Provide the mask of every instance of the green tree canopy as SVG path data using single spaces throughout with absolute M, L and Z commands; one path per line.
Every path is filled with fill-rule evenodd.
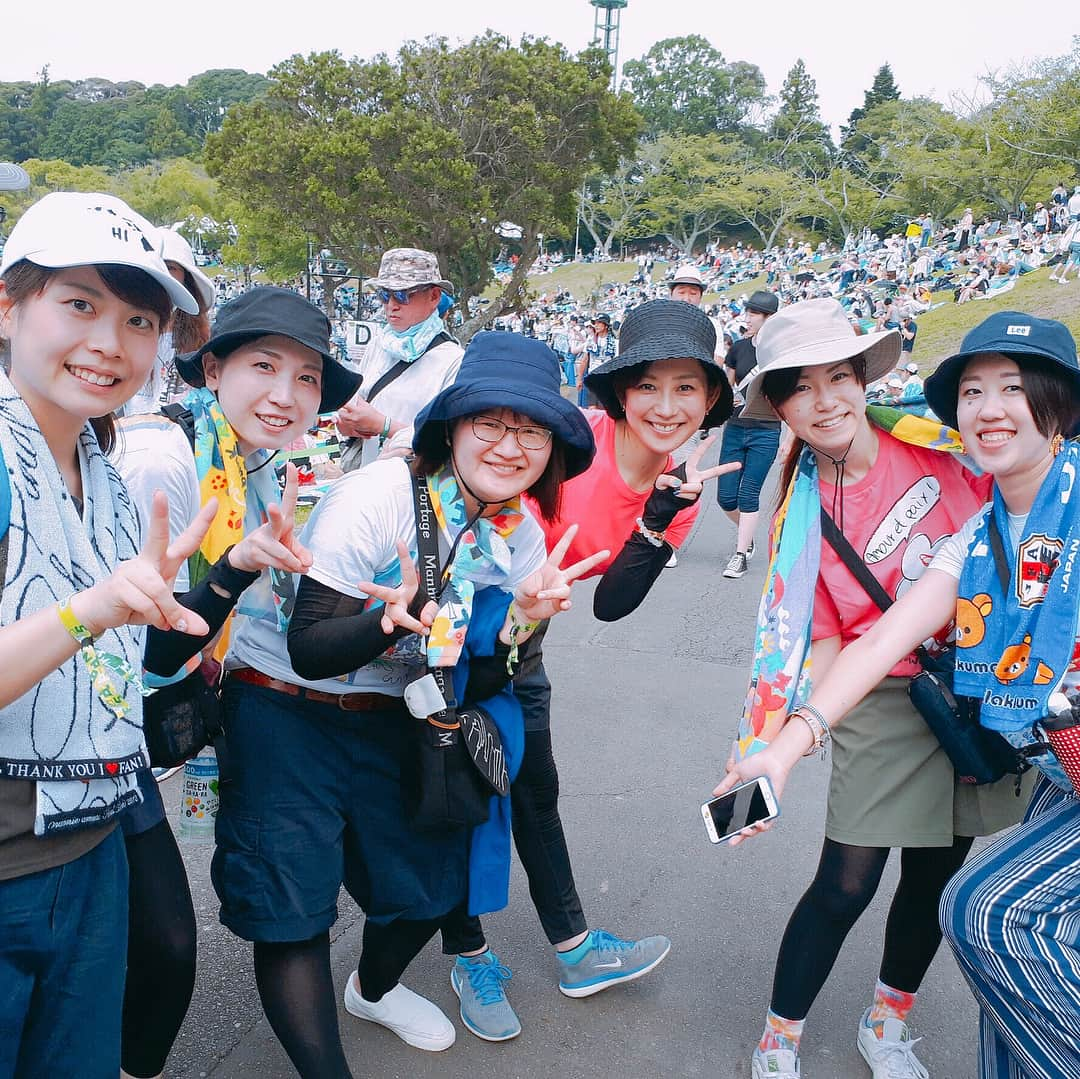
M 654 136 L 664 133 L 683 134 L 733 133 L 751 123 L 755 113 L 767 102 L 765 78 L 757 65 L 742 61 L 729 62 L 703 36 L 690 36 L 665 39 L 653 45 L 643 57 L 624 63 L 622 71 L 624 86 L 629 90 L 645 121 L 648 134 Z
M 537 234 L 572 231 L 580 185 L 590 169 L 612 170 L 632 148 L 641 124 L 628 98 L 609 92 L 610 68 L 596 49 L 573 57 L 560 45 L 525 37 L 517 47 L 490 32 L 456 49 L 439 37 L 407 45 L 393 59 L 347 60 L 334 52 L 291 58 L 271 72 L 273 83 L 265 98 L 229 110 L 221 131 L 207 137 L 206 164 L 249 213 L 282 216 L 319 244 L 343 253 L 355 271 L 371 276 L 385 247 L 410 244 L 434 251 L 464 300 L 485 286 L 501 240 L 497 230 L 501 222 L 514 222 L 521 230 L 522 257 L 500 304 L 489 305 L 489 318 L 515 298 L 535 257 Z

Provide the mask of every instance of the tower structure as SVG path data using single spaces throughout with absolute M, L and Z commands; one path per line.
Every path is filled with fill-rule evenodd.
M 593 46 L 602 48 L 606 54 L 612 69 L 612 91 L 617 90 L 619 73 L 618 66 L 618 52 L 621 10 L 628 6 L 628 0 L 589 0 L 595 11 Z

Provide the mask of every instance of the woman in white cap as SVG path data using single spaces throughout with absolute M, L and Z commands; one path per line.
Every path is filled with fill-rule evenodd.
M 1077 421 L 1080 379 L 1075 342 L 1064 324 L 1006 310 L 990 316 L 966 335 L 957 354 L 945 360 L 925 384 L 933 411 L 957 428 L 973 458 L 994 477 L 993 502 L 978 511 L 938 550 L 925 575 L 869 631 L 845 648 L 800 708 L 815 721 L 788 724 L 767 751 L 741 762 L 723 786 L 740 777 L 767 773 L 779 792 L 798 757 L 815 741 L 823 742 L 895 661 L 955 617 L 958 629 L 954 691 L 980 702 L 980 723 L 1019 750 L 1028 752 L 1042 774 L 1023 823 L 980 852 L 947 884 L 940 907 L 941 924 L 981 1008 L 978 1075 L 983 1079 L 1053 1079 L 1080 1074 L 1080 988 L 1077 981 L 1080 886 L 1080 758 L 1045 752 L 1043 721 L 1054 717 L 1062 727 L 1076 723 L 1080 673 L 1077 669 L 1080 590 L 1070 585 L 1073 555 L 1080 544 L 1079 490 L 1075 482 L 1080 450 L 1063 439 Z M 902 1070 L 902 1054 L 893 1054 L 893 1068 L 880 1075 L 927 1074 Z
M 0 333 L 10 346 L 10 374 L 0 377 L 0 433 L 4 570 L 0 622 L 0 939 L 0 1074 L 116 1078 L 120 1068 L 120 1030 L 128 899 L 128 871 L 117 816 L 140 799 L 135 773 L 148 763 L 142 733 L 143 626 L 197 633 L 207 626 L 174 598 L 172 579 L 207 529 L 211 507 L 169 545 L 167 500 L 158 494 L 141 552 L 135 508 L 106 455 L 114 439 L 113 415 L 146 380 L 174 306 L 195 314 L 197 303 L 164 265 L 157 230 L 118 199 L 100 194 L 53 193 L 29 208 L 13 229 L 0 262 Z
M 812 666 L 815 682 L 829 667 L 841 647 L 871 631 L 882 611 L 846 566 L 841 553 L 864 564 L 890 598 L 898 598 L 918 580 L 934 552 L 985 502 L 990 481 L 977 481 L 954 457 L 931 446 L 958 448 L 956 438 L 939 424 L 887 410 L 868 415 L 864 386 L 893 370 L 901 350 L 896 330 L 858 336 L 836 300 L 822 299 L 793 304 L 768 320 L 757 338 L 759 373 L 749 385 L 744 415 L 780 417 L 796 437 L 782 473 L 783 502 L 773 525 L 771 562 L 759 616 L 750 686 L 731 766 L 748 775 L 756 768 L 752 756 L 782 734 L 790 712 L 811 724 L 814 716 L 796 711 Z M 902 848 L 900 881 L 887 920 L 882 963 L 872 1003 L 858 1023 L 857 1044 L 878 1079 L 925 1079 L 926 1073 L 912 1052 L 906 1022 L 920 985 L 941 940 L 936 911 L 943 887 L 966 857 L 974 838 L 1014 824 L 1024 810 L 1010 778 L 985 788 L 957 784 L 951 763 L 906 694 L 908 679 L 920 669 L 914 655 L 904 655 L 835 735 L 824 843 L 817 873 L 788 922 L 779 953 L 766 1025 L 752 1060 L 753 1079 L 795 1079 L 799 1074 L 798 1056 L 804 1021 L 849 932 L 873 897 L 892 848 Z
M 160 336 L 156 360 L 152 373 L 146 383 L 124 408 L 124 416 L 138 415 L 157 412 L 163 402 L 163 396 L 175 369 L 173 361 L 175 356 L 193 352 L 201 347 L 210 336 L 210 314 L 214 305 L 216 293 L 213 283 L 196 265 L 193 252 L 185 238 L 173 229 L 161 229 L 162 253 L 171 275 L 185 287 L 198 303 L 198 310 L 194 315 L 177 311 L 168 330 Z

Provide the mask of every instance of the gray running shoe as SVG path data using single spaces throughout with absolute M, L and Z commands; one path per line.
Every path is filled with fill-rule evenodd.
M 664 936 L 651 936 L 638 941 L 626 941 L 602 930 L 592 930 L 590 936 L 590 948 L 577 963 L 570 963 L 560 957 L 561 974 L 559 988 L 564 995 L 574 998 L 587 997 L 616 985 L 634 980 L 646 974 L 662 962 L 670 950 L 671 942 Z
M 505 994 L 503 983 L 512 977 L 511 971 L 500 963 L 497 956 L 489 950 L 481 955 L 472 957 L 458 957 L 451 971 L 450 982 L 460 1001 L 460 1014 L 466 1028 L 483 1040 L 497 1042 L 513 1039 L 521 1033 L 521 1024 Z
M 747 573 L 747 556 L 741 552 L 736 552 L 731 556 L 723 573 L 723 578 L 735 579 L 740 578 Z

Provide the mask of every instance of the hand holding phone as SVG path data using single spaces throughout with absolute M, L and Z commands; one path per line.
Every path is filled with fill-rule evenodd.
M 737 786 L 723 795 L 710 800 L 701 806 L 702 817 L 710 841 L 715 844 L 723 842 L 741 834 L 741 830 L 751 825 L 775 820 L 780 814 L 779 805 L 768 777 L 761 776 Z

